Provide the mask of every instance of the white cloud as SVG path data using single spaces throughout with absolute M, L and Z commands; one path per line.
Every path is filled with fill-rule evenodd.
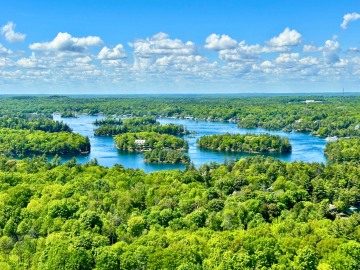
M 352 53 L 359 53 L 360 51 L 360 49 L 359 48 L 351 47 L 353 48 L 349 48 L 347 51 L 347 52 Z
M 6 25 L 2 26 L 1 31 L 1 33 L 5 38 L 8 42 L 17 42 L 24 41 L 26 37 L 26 35 L 24 34 L 15 32 L 15 29 L 16 25 L 12 22 L 8 22 Z
M 12 50 L 5 48 L 1 43 L 0 46 L 0 55 L 9 55 L 13 53 Z
M 127 56 L 124 48 L 122 44 L 118 44 L 117 46 L 112 49 L 109 48 L 105 46 L 99 53 L 98 55 L 98 59 L 107 60 L 114 60 L 124 58 Z
M 166 33 L 159 33 L 147 39 L 139 39 L 134 42 L 129 44 L 134 50 L 135 55 L 142 57 L 150 57 L 156 55 L 190 55 L 196 52 L 194 43 L 190 41 L 184 43 L 178 39 L 170 39 Z
M 37 67 L 37 62 L 30 58 L 22 58 L 20 59 L 16 62 L 18 66 L 25 68 L 33 68 Z
M 298 61 L 300 55 L 298 54 L 300 53 L 281 53 L 275 60 L 276 63 L 287 67 L 295 66 L 297 61 Z
M 321 49 L 313 45 L 309 44 L 310 45 L 304 45 L 303 48 L 303 52 L 310 52 L 308 53 L 313 52 L 319 52 L 320 50 Z
M 289 48 L 284 46 L 285 47 L 280 47 L 262 46 L 258 44 L 252 45 L 247 45 L 245 41 L 241 41 L 236 48 L 232 49 L 227 49 L 221 50 L 217 53 L 219 53 L 219 57 L 222 61 L 231 62 L 246 62 L 253 61 L 259 58 L 259 55 L 264 53 L 285 52 L 289 50 Z
M 220 50 L 231 49 L 235 48 L 237 45 L 237 41 L 233 39 L 227 35 L 222 35 L 212 34 L 206 38 L 206 43 L 205 48 L 218 51 Z
M 349 23 L 360 19 L 360 14 L 355 12 L 351 13 L 349 13 L 344 15 L 343 17 L 343 21 L 340 26 L 341 26 L 342 29 L 347 29 Z
M 73 37 L 69 34 L 60 32 L 54 39 L 54 40 L 50 42 L 36 43 L 30 44 L 29 48 L 33 50 L 39 50 L 58 51 L 79 52 L 83 52 L 89 47 L 94 46 L 98 46 L 103 44 L 102 40 L 99 37 L 95 36 L 82 37 L 82 38 Z
M 118 59 L 112 59 L 108 60 L 101 60 L 101 64 L 106 67 L 121 67 L 125 64 L 120 60 Z
M 74 62 L 78 63 L 87 64 L 91 63 L 92 62 L 92 58 L 89 56 L 85 56 L 83 57 L 79 57 L 75 59 L 74 58 Z
M 4 57 L 0 57 L 0 67 L 10 67 L 14 65 L 13 61 L 11 59 Z
M 287 46 L 295 46 L 300 44 L 301 40 L 301 34 L 299 33 L 295 30 L 290 30 L 289 28 L 285 28 L 285 30 L 277 36 L 272 38 L 272 39 L 267 42 L 270 46 L 278 47 Z

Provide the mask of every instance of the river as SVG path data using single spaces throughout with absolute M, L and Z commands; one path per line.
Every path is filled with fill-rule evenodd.
M 245 134 L 250 132 L 255 134 L 268 133 L 284 137 L 288 137 L 292 146 L 292 153 L 288 154 L 268 154 L 271 156 L 287 161 L 326 162 L 324 151 L 326 143 L 325 139 L 313 136 L 309 134 L 293 132 L 289 133 L 281 131 L 269 131 L 260 128 L 252 129 L 246 129 L 238 128 L 235 123 L 220 122 L 196 121 L 187 119 L 179 119 L 161 118 L 157 120 L 162 124 L 171 123 L 184 125 L 190 131 L 195 131 L 196 134 L 184 136 L 189 144 L 188 154 L 197 168 L 203 163 L 214 161 L 222 164 L 226 160 L 235 160 L 252 154 L 210 151 L 201 150 L 196 145 L 196 140 L 202 136 L 214 134 L 235 133 Z M 122 165 L 127 168 L 138 168 L 149 172 L 168 169 L 183 169 L 185 165 L 173 164 L 151 164 L 143 162 L 142 153 L 130 153 L 118 151 L 114 145 L 114 141 L 112 137 L 101 137 L 93 136 L 93 132 L 96 127 L 92 124 L 94 120 L 105 118 L 102 116 L 79 115 L 78 118 L 61 118 L 59 114 L 54 114 L 53 119 L 62 121 L 68 124 L 75 132 L 85 136 L 89 136 L 91 145 L 91 151 L 88 155 L 75 157 L 79 163 L 85 163 L 96 158 L 99 164 L 105 166 L 110 167 L 117 163 Z M 67 161 L 73 157 L 68 156 L 62 156 L 62 161 Z

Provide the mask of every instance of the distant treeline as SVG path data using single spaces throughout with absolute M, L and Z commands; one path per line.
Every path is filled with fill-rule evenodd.
M 288 138 L 282 138 L 278 135 L 262 134 L 258 135 L 249 133 L 244 135 L 238 134 L 228 134 L 217 135 L 203 136 L 198 140 L 197 144 L 202 148 L 211 149 L 221 151 L 249 152 L 251 153 L 264 152 L 271 152 L 286 153 L 291 152 L 292 148 Z
M 315 135 L 324 136 L 336 136 L 343 137 L 360 135 L 360 129 L 356 127 L 360 124 L 360 96 L 330 97 L 321 96 L 253 97 L 225 96 L 206 96 L 200 95 L 198 96 L 174 96 L 160 97 L 142 96 L 108 97 L 104 98 L 84 97 L 7 97 L 1 99 L 0 111 L 6 111 L 26 113 L 31 112 L 45 113 L 64 112 L 70 116 L 72 112 L 93 115 L 101 113 L 106 115 L 133 116 L 178 117 L 193 117 L 199 119 L 207 119 L 213 121 L 225 121 L 230 120 L 238 122 L 239 127 L 250 128 L 262 127 L 266 129 L 305 132 L 310 132 Z

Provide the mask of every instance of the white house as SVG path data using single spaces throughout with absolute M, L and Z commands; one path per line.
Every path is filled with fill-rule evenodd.
M 135 142 L 135 144 L 140 145 L 144 145 L 146 141 L 147 140 L 141 139 L 136 139 Z

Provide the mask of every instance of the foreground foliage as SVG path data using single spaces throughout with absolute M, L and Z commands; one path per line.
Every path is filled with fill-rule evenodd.
M 163 171 L 147 174 L 139 170 L 125 169 L 118 165 L 108 169 L 97 165 L 96 160 L 84 165 L 79 165 L 72 161 L 59 166 L 58 159 L 48 163 L 44 157 L 17 161 L 0 157 L 0 269 L 7 269 L 173 269 L 357 269 L 360 258 L 360 215 L 349 212 L 348 218 L 341 218 L 329 209 L 330 202 L 336 205 L 337 211 L 347 213 L 349 206 L 359 204 L 360 165 L 348 163 L 329 165 L 299 162 L 287 163 L 269 158 L 257 157 L 243 159 L 235 163 L 220 165 L 213 163 L 204 165 L 197 170 L 191 165 L 184 171 Z
M 244 135 L 238 134 L 232 134 L 226 133 L 228 134 L 203 136 L 199 139 L 197 143 L 201 148 L 210 149 L 221 151 L 228 151 L 257 153 L 262 152 L 273 152 L 286 153 L 291 152 L 292 148 L 288 138 L 282 138 L 278 135 L 262 134 L 258 135 L 249 133 Z
M 353 138 L 347 138 L 341 139 L 335 142 L 328 143 L 326 146 L 325 151 L 326 156 L 327 154 L 328 160 L 329 162 L 333 162 L 354 161 L 360 161 L 360 137 L 355 137 Z
M 144 158 L 145 162 L 156 163 L 183 163 L 187 164 L 190 163 L 190 158 L 187 154 L 180 150 L 167 149 L 161 148 L 157 148 L 155 149 L 150 151 L 144 152 Z

